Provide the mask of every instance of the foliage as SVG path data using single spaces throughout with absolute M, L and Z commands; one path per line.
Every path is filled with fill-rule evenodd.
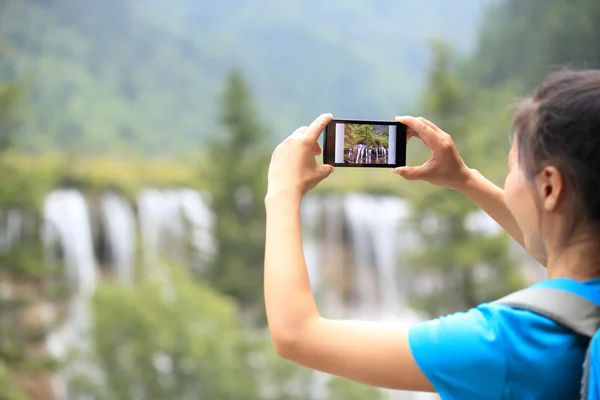
M 511 81 L 516 81 L 524 85 L 524 89 L 529 90 L 538 84 L 542 77 L 552 70 L 564 66 L 578 68 L 600 68 L 600 51 L 597 44 L 600 39 L 600 28 L 597 22 L 600 18 L 600 9 L 596 0 L 579 0 L 572 2 L 557 0 L 533 0 L 529 1 L 507 0 L 490 7 L 482 25 L 477 48 L 473 55 L 466 60 L 462 69 L 462 75 L 465 80 L 477 82 L 485 86 L 494 86 Z
M 0 70 L 0 77 L 25 77 L 32 82 L 29 95 L 34 111 L 18 138 L 19 147 L 28 151 L 68 150 L 80 153 L 115 153 L 122 156 L 141 153 L 198 155 L 204 140 L 219 126 L 214 119 L 219 107 L 214 101 L 228 70 L 242 66 L 257 94 L 258 108 L 279 135 L 283 135 L 325 111 L 353 118 L 390 118 L 401 108 L 407 107 L 423 83 L 423 68 L 428 64 L 428 54 L 422 43 L 427 36 L 443 34 L 463 49 L 470 48 L 481 7 L 489 1 L 472 0 L 450 5 L 445 0 L 430 0 L 426 5 L 421 2 L 386 3 L 383 7 L 356 2 L 279 1 L 265 0 L 251 4 L 236 0 L 209 2 L 182 0 L 167 2 L 153 0 L 97 1 L 85 5 L 77 0 L 0 0 L 0 8 L 4 21 L 1 34 L 12 47 L 11 58 Z
M 28 400 L 28 397 L 19 389 L 15 383 L 14 379 L 6 365 L 0 362 L 0 386 L 1 390 L 0 397 L 4 400 Z
M 382 126 L 375 126 L 368 124 L 361 125 L 351 124 L 345 127 L 344 137 L 346 138 L 345 143 L 346 148 L 358 143 L 367 144 L 374 144 L 380 146 L 388 147 L 388 138 L 384 129 L 386 128 Z
M 46 373 L 56 368 L 58 364 L 42 351 L 47 327 L 42 309 L 47 302 L 63 300 L 70 293 L 59 284 L 65 282 L 62 269 L 46 270 L 43 264 L 42 248 L 37 231 L 36 211 L 42 191 L 46 189 L 46 177 L 44 173 L 36 173 L 36 179 L 21 170 L 17 170 L 8 162 L 7 151 L 10 146 L 22 120 L 21 112 L 25 106 L 22 95 L 24 89 L 23 82 L 12 80 L 0 80 L 0 167 L 2 174 L 0 181 L 0 294 L 0 383 L 2 398 L 18 400 L 25 398 L 25 394 L 37 393 L 48 377 Z M 47 283 L 53 281 L 59 283 L 49 290 Z M 7 61 L 3 53 L 0 58 L 0 66 Z M 40 383 L 33 388 L 29 383 L 33 379 Z
M 364 399 L 377 400 L 381 400 L 385 399 L 385 394 L 377 388 L 370 386 L 363 385 L 337 377 L 333 377 L 328 383 L 328 395 L 327 400 L 359 400 Z
M 470 167 L 475 167 L 497 184 L 502 185 L 506 170 L 506 157 L 509 145 L 511 109 L 516 99 L 537 85 L 549 71 L 562 67 L 583 68 L 600 68 L 600 55 L 597 44 L 600 37 L 600 29 L 596 22 L 600 16 L 600 9 L 596 0 L 584 0 L 573 2 L 536 0 L 530 1 L 506 0 L 490 6 L 482 26 L 476 50 L 467 58 L 458 61 L 444 45 L 436 44 L 437 63 L 430 73 L 429 88 L 424 99 L 424 105 L 432 120 L 451 133 L 464 159 Z M 431 267 L 436 275 L 441 274 L 444 289 L 433 295 L 419 298 L 416 303 L 435 314 L 472 306 L 482 301 L 493 299 L 523 285 L 520 275 L 506 253 L 506 236 L 486 237 L 471 234 L 464 228 L 466 214 L 475 207 L 459 194 L 424 186 L 418 202 L 422 216 L 417 218 L 428 249 L 420 258 L 421 268 Z M 437 228 L 429 231 L 424 222 L 439 218 Z
M 235 303 L 221 295 L 208 285 L 196 282 L 184 268 L 176 265 L 160 267 L 155 275 L 146 277 L 131 288 L 105 283 L 99 287 L 93 298 L 94 329 L 92 334 L 94 346 L 93 358 L 98 364 L 103 378 L 94 385 L 90 382 L 78 382 L 79 390 L 85 392 L 93 391 L 102 399 L 130 399 L 136 393 L 149 400 L 215 398 L 252 399 L 257 397 L 257 389 L 248 359 L 251 348 L 239 323 Z
M 266 178 L 271 149 L 267 145 L 270 139 L 259 121 L 246 84 L 239 72 L 233 72 L 229 77 L 224 91 L 221 118 L 223 129 L 219 134 L 209 140 L 206 148 L 206 160 L 205 167 L 200 173 L 201 179 L 209 183 L 208 190 L 212 198 L 212 208 L 216 218 L 215 237 L 217 244 L 217 251 L 208 272 L 209 281 L 223 293 L 234 296 L 245 310 L 263 310 L 262 301 L 262 285 L 264 250 L 264 233 L 265 213 L 263 200 L 266 193 Z
M 154 158 L 142 157 L 97 156 L 77 157 L 64 153 L 46 153 L 42 155 L 31 155 L 8 150 L 0 158 L 0 168 L 7 173 L 3 178 L 3 185 L 0 185 L 0 204 L 39 208 L 44 197 L 53 187 L 64 186 L 77 188 L 87 193 L 95 193 L 113 190 L 121 193 L 133 199 L 142 188 L 149 187 L 187 187 L 203 189 L 206 185 L 199 181 L 195 169 L 199 163 L 167 157 Z

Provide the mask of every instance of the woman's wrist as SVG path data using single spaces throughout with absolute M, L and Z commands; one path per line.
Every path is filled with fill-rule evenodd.
M 453 189 L 465 195 L 473 189 L 475 184 L 482 175 L 475 169 L 469 168 L 465 166 L 460 175 L 460 178 L 457 183 Z
M 270 205 L 277 204 L 285 203 L 292 204 L 300 204 L 303 195 L 300 190 L 292 187 L 277 187 L 275 188 L 269 188 L 265 197 L 265 205 L 268 209 Z

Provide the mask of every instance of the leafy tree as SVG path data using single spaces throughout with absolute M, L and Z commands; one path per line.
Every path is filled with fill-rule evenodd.
M 252 341 L 247 339 L 239 321 L 235 303 L 221 295 L 208 285 L 192 280 L 188 270 L 178 264 L 161 267 L 155 275 L 145 277 L 132 288 L 106 283 L 99 287 L 93 298 L 94 327 L 92 331 L 93 353 L 90 358 L 99 366 L 100 379 L 94 382 L 80 378 L 72 383 L 73 392 L 93 393 L 100 399 L 122 400 L 140 397 L 146 399 L 256 399 L 258 395 L 256 383 L 249 361 L 250 352 L 253 348 Z
M 156 275 L 143 277 L 136 285 L 128 287 L 104 282 L 98 289 L 92 301 L 94 320 L 91 336 L 93 352 L 85 356 L 98 367 L 98 379 L 91 380 L 88 375 L 75 376 L 70 386 L 71 393 L 92 394 L 96 399 L 127 400 L 135 398 L 169 400 L 194 399 L 301 400 L 312 398 L 313 371 L 283 359 L 276 354 L 266 331 L 244 328 L 240 322 L 235 302 L 221 294 L 205 283 L 200 283 L 193 279 L 188 269 L 180 265 L 169 263 L 158 268 Z M 329 400 L 363 398 L 381 399 L 378 390 L 334 377 L 325 388 Z
M 506 234 L 486 234 L 469 230 L 468 225 L 470 217 L 477 209 L 476 205 L 459 193 L 430 185 L 422 194 L 415 204 L 417 211 L 415 217 L 416 226 L 423 240 L 424 249 L 414 258 L 420 274 L 430 275 L 441 283 L 433 292 L 415 294 L 415 304 L 432 314 L 440 314 L 473 307 L 485 301 L 490 301 L 523 285 L 508 252 L 508 238 Z M 455 61 L 451 48 L 441 42 L 435 42 L 433 67 L 430 72 L 429 85 L 424 100 L 430 119 L 451 134 L 463 157 L 469 166 L 480 165 L 494 171 L 499 163 L 505 163 L 506 154 L 501 158 L 498 153 L 482 153 L 485 142 L 479 139 L 477 127 L 472 123 L 479 120 L 473 115 L 475 108 L 479 114 L 487 112 L 471 91 L 467 92 L 454 71 Z M 507 140 L 508 134 L 500 136 Z M 496 123 L 502 120 L 497 117 Z
M 212 197 L 212 207 L 216 220 L 215 237 L 217 244 L 217 251 L 207 274 L 212 284 L 224 293 L 235 297 L 245 310 L 260 310 L 264 312 L 262 292 L 262 285 L 264 250 L 264 228 L 265 214 L 263 200 L 266 190 L 266 178 L 271 149 L 268 145 L 269 137 L 260 122 L 250 96 L 250 92 L 240 72 L 232 72 L 228 78 L 224 93 L 220 120 L 223 130 L 208 141 L 204 155 L 202 177 L 209 185 L 209 191 Z

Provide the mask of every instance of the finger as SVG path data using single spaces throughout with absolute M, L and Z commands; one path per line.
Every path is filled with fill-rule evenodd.
M 412 167 L 408 166 L 395 168 L 391 171 L 395 174 L 399 175 L 408 180 L 420 180 L 425 178 L 429 172 L 430 168 L 425 163 L 421 166 L 417 167 Z
M 315 144 L 315 156 L 317 156 L 321 155 L 322 151 L 320 144 L 318 142 L 316 143 Z
M 416 137 L 420 139 L 415 131 L 411 129 L 407 129 L 406 140 L 406 142 L 407 144 L 412 137 Z
M 312 141 L 317 142 L 318 138 L 325 127 L 333 118 L 332 114 L 323 114 L 313 121 L 308 128 L 304 133 L 307 138 Z
M 444 131 L 437 126 L 432 122 L 423 117 L 418 117 L 419 120 L 425 123 L 433 129 L 436 133 L 441 134 L 445 133 Z
M 407 126 L 408 128 L 413 130 L 416 134 L 425 144 L 431 151 L 435 153 L 440 149 L 442 144 L 442 140 L 441 136 L 436 133 L 428 124 L 416 118 L 408 116 L 404 116 L 402 117 L 396 117 L 396 121 L 400 122 Z
M 322 174 L 322 180 L 325 179 L 333 173 L 335 169 L 332 165 L 326 164 L 324 164 L 319 166 L 321 174 Z

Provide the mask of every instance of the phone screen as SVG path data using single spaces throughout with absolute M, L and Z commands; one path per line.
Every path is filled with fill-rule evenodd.
M 384 168 L 404 166 L 406 162 L 406 126 L 398 122 L 372 121 L 340 120 L 333 119 L 326 127 L 323 143 L 323 162 L 338 167 L 375 167 Z

